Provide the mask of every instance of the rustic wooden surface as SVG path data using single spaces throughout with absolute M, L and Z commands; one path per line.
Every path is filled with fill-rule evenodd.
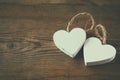
M 28 6 L 20 4 L 7 4 L 1 3 L 0 6 L 0 80 L 120 80 L 120 15 L 119 17 L 120 11 L 120 7 L 112 6 L 100 6 L 88 3 L 74 4 L 52 4 L 34 5 Z M 52 39 L 52 36 L 55 31 L 61 29 L 66 29 L 67 22 L 69 21 L 71 17 L 79 12 L 86 12 L 91 12 L 89 13 L 93 14 L 96 21 L 96 23 L 101 23 L 106 26 L 108 33 L 109 37 L 107 42 L 112 45 L 116 47 L 117 51 L 117 54 L 115 59 L 111 62 L 110 63 L 98 66 L 89 67 L 85 67 L 83 58 L 82 51 L 73 59 L 69 57 L 62 52 L 58 49 L 55 46 Z M 82 22 L 80 25 L 83 26 Z
M 18 4 L 31 5 L 45 4 L 50 4 L 48 3 L 53 4 L 57 4 L 55 3 L 60 4 L 58 3 L 63 4 L 73 4 L 86 3 L 90 3 L 100 5 L 112 5 L 117 6 L 115 5 L 120 5 L 120 1 L 118 0 L 109 0 L 111 1 L 107 0 L 0 0 L 0 4 L 1 3 L 9 4 L 8 3 L 14 4 Z

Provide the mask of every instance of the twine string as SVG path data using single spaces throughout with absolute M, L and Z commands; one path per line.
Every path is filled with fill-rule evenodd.
M 107 36 L 106 32 L 107 34 L 107 32 L 105 28 L 102 24 L 99 24 L 95 26 L 95 21 L 93 17 L 90 13 L 84 12 L 83 13 L 79 13 L 72 17 L 70 21 L 69 21 L 66 29 L 69 33 L 70 29 L 70 27 L 73 23 L 75 19 L 79 16 L 86 15 L 90 17 L 89 22 L 91 20 L 92 23 L 91 24 L 90 28 L 87 29 L 87 28 L 88 23 L 87 21 L 84 27 L 84 29 L 86 29 L 85 31 L 87 32 L 90 31 L 95 30 L 95 34 L 99 39 L 100 37 L 100 41 L 101 40 L 103 44 L 106 44 Z
M 93 17 L 90 13 L 84 12 L 83 13 L 79 13 L 72 17 L 70 21 L 68 22 L 67 29 L 66 29 L 69 33 L 70 29 L 69 30 L 70 27 L 73 23 L 76 17 L 77 19 L 78 16 L 85 15 L 89 16 L 92 22 L 92 24 L 90 28 L 86 29 L 86 27 L 88 23 L 87 22 L 85 26 L 84 26 L 87 32 L 88 31 L 89 31 L 93 29 L 95 24 L 94 18 Z
M 95 33 L 97 37 L 99 37 L 102 41 L 103 44 L 106 44 L 107 36 L 107 32 L 104 26 L 100 24 L 99 24 L 97 25 L 96 25 L 95 29 Z M 101 33 L 101 34 L 100 35 L 100 33 Z

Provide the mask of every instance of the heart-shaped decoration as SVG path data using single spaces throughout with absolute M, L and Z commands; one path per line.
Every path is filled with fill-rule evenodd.
M 84 45 L 84 55 L 85 65 L 88 66 L 94 65 L 98 65 L 110 62 L 111 61 L 115 58 L 116 53 L 116 49 L 112 46 L 107 44 L 103 45 L 102 45 L 101 41 L 97 38 L 95 37 L 90 37 L 92 38 L 88 38 L 86 41 Z
M 83 29 L 79 28 L 75 28 L 73 29 L 69 32 L 68 32 L 64 30 L 60 30 L 55 32 L 53 36 L 53 38 L 54 42 L 57 47 L 58 48 L 66 54 L 73 58 L 74 57 L 75 57 L 83 45 L 86 39 L 86 33 Z

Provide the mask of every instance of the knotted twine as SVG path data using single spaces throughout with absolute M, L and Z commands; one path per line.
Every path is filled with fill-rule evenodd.
M 83 15 L 89 16 L 91 21 L 92 22 L 90 27 L 89 27 L 87 30 L 85 25 L 84 27 L 86 28 L 84 28 L 86 32 L 93 31 L 94 31 L 94 33 L 99 39 L 100 37 L 100 41 L 101 40 L 103 44 L 106 44 L 107 36 L 105 27 L 101 24 L 99 24 L 95 26 L 95 21 L 93 17 L 90 13 L 84 12 L 83 13 L 79 13 L 72 17 L 70 21 L 68 22 L 66 30 L 69 32 L 70 31 L 70 27 L 73 23 L 76 18 Z M 87 26 L 87 23 L 86 24 Z

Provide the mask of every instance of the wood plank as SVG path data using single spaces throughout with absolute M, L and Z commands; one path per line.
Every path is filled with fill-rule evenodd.
M 0 5 L 0 80 L 104 80 L 120 80 L 120 35 L 119 22 L 120 20 L 118 16 L 119 16 L 119 11 L 116 11 L 120 8 L 113 8 L 110 11 L 111 7 L 95 7 L 95 5 L 91 6 L 92 5 L 63 5 L 65 4 L 57 5 L 39 5 L 35 6 L 15 5 L 7 4 L 5 5 Z M 109 34 L 108 43 L 111 44 L 116 47 L 117 51 L 117 55 L 115 59 L 111 62 L 107 64 L 99 66 L 87 67 L 86 68 L 84 64 L 83 51 L 80 51 L 76 58 L 72 59 L 56 48 L 53 42 L 52 37 L 53 33 L 57 30 L 62 29 L 66 29 L 67 22 L 69 21 L 71 17 L 79 12 L 83 12 L 81 11 L 86 11 L 92 13 L 94 16 L 97 23 L 101 23 L 105 25 L 107 29 Z M 79 25 L 84 26 L 83 23 L 79 23 Z
M 18 4 L 29 5 L 33 5 L 46 4 L 87 4 L 85 3 L 90 4 L 94 5 L 92 4 L 100 6 L 107 5 L 114 5 L 114 6 L 118 5 L 116 6 L 120 5 L 120 1 L 118 0 L 110 0 L 112 1 L 106 0 L 74 0 L 76 1 L 72 0 L 0 0 L 0 4 Z

